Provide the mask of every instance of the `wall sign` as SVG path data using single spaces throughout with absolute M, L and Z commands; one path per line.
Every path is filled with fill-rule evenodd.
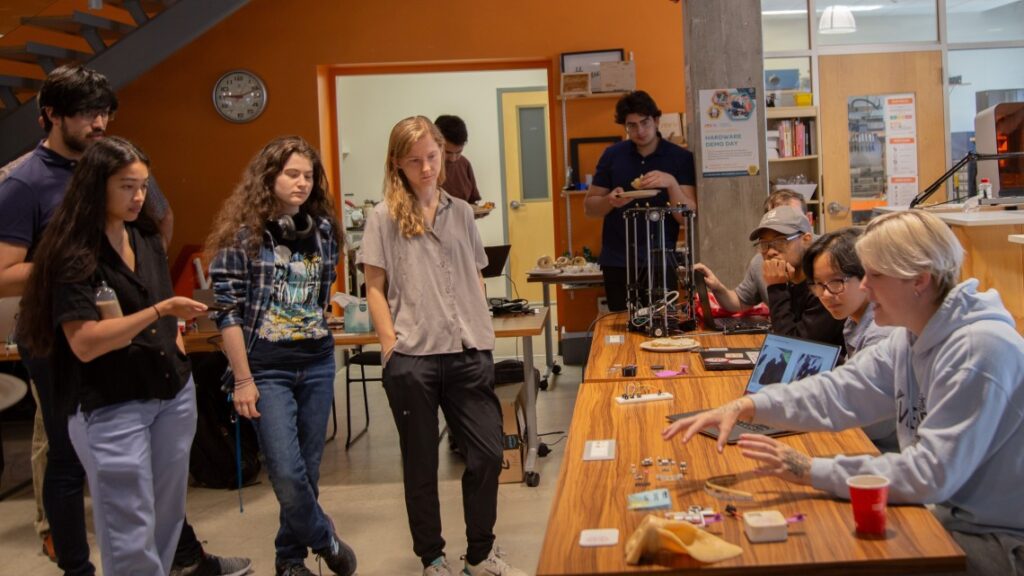
M 701 143 L 702 172 L 705 177 L 723 177 L 753 175 L 759 174 L 759 160 L 760 145 L 758 134 L 758 107 L 755 88 L 725 88 L 699 91 L 699 108 L 701 127 Z

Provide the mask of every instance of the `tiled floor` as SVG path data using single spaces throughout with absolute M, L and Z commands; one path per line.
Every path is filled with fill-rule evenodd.
M 413 553 L 404 505 L 397 435 L 382 387 L 370 384 L 370 432 L 345 452 L 344 377 L 337 381 L 339 425 L 338 439 L 327 445 L 321 470 L 320 502 L 335 521 L 340 536 L 355 549 L 359 560 L 358 574 L 365 576 L 419 575 L 420 563 Z M 192 488 L 188 497 L 188 516 L 209 552 L 222 555 L 244 555 L 253 558 L 255 575 L 273 574 L 274 550 L 273 541 L 278 525 L 278 505 L 264 474 L 260 483 L 243 491 L 245 510 L 239 514 L 237 492 Z M 537 461 L 542 483 L 533 489 L 521 484 L 500 485 L 496 536 L 510 563 L 533 574 L 537 563 L 565 442 L 554 444 L 552 454 Z M 58 568 L 39 553 L 39 541 L 32 527 L 34 504 L 30 487 L 0 502 L 0 574 L 59 574 Z M 449 453 L 446 441 L 442 443 L 439 476 L 444 532 L 450 562 L 461 567 L 459 557 L 465 550 L 460 480 L 463 465 L 458 457 Z M 539 433 L 567 431 L 581 374 L 578 367 L 566 367 L 561 375 L 553 378 L 549 389 L 538 396 Z M 26 477 L 29 426 L 7 425 L 4 430 L 10 477 Z M 513 356 L 516 352 L 512 341 L 500 341 L 496 356 Z M 362 398 L 353 397 L 354 419 L 362 423 Z M 316 561 L 311 557 L 306 564 L 316 573 Z M 562 433 L 543 437 L 554 443 Z M 98 566 L 98 549 L 93 545 L 93 557 Z M 538 341 L 534 350 L 543 351 L 543 344 Z

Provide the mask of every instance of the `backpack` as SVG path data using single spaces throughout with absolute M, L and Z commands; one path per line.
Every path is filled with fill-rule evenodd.
M 191 353 L 197 400 L 197 426 L 190 456 L 190 472 L 195 484 L 209 488 L 238 489 L 236 454 L 236 430 L 240 431 L 242 485 L 255 482 L 261 468 L 257 435 L 251 422 L 247 419 L 239 417 L 237 424 L 232 422 L 233 408 L 221 386 L 221 378 L 227 368 L 227 360 L 221 352 Z
M 494 363 L 495 375 L 495 386 L 510 384 L 525 382 L 524 374 L 525 375 L 524 363 L 520 360 L 514 359 L 507 359 Z M 540 374 L 538 369 L 534 368 L 534 376 L 537 382 L 540 382 Z

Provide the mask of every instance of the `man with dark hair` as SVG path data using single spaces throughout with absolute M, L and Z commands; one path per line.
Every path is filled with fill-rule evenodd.
M 609 309 L 615 311 L 626 310 L 626 235 L 624 213 L 634 200 L 620 196 L 626 191 L 657 189 L 657 195 L 643 200 L 644 205 L 661 206 L 684 204 L 696 210 L 695 169 L 693 155 L 687 150 L 662 138 L 658 128 L 661 111 L 649 94 L 643 91 L 633 91 L 622 96 L 616 104 L 615 122 L 624 126 L 628 138 L 606 149 L 599 160 L 593 180 L 584 200 L 585 214 L 592 218 L 603 218 L 601 254 L 598 261 L 602 269 Z M 666 220 L 666 232 L 663 249 L 674 250 L 682 218 L 681 214 L 674 214 L 674 218 Z
M 446 192 L 471 204 L 475 204 L 481 200 L 471 163 L 462 153 L 468 140 L 468 131 L 465 123 L 460 117 L 452 115 L 441 115 L 435 120 L 435 124 L 441 132 L 445 141 L 444 149 L 445 159 L 445 181 L 442 187 Z
M 0 296 L 17 296 L 22 293 L 31 270 L 33 253 L 47 224 L 63 199 L 77 163 L 89 146 L 105 136 L 106 127 L 118 105 L 116 96 L 104 75 L 82 66 L 73 65 L 58 67 L 48 75 L 39 92 L 38 103 L 47 135 L 27 159 L 11 171 L 7 179 L 0 183 Z M 69 439 L 67 423 L 56 418 L 55 385 L 49 358 L 34 357 L 29 350 L 19 346 L 19 352 L 37 391 L 49 444 L 43 491 L 43 503 L 50 526 L 59 567 L 68 575 L 92 575 L 96 569 L 90 561 L 84 514 L 84 471 Z M 252 563 L 247 559 L 218 557 L 204 553 L 191 526 L 185 521 L 179 542 L 172 574 L 239 576 L 247 572 Z

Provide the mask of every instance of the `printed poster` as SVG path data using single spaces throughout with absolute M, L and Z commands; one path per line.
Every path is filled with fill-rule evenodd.
M 758 137 L 758 108 L 755 88 L 726 88 L 699 91 L 699 108 L 701 127 L 702 173 L 706 177 L 722 177 L 755 175 L 759 173 L 759 157 L 760 143 Z
M 887 198 L 890 206 L 908 206 L 918 192 L 918 174 L 917 159 L 915 94 L 898 94 L 885 96 L 884 107 L 886 151 Z

